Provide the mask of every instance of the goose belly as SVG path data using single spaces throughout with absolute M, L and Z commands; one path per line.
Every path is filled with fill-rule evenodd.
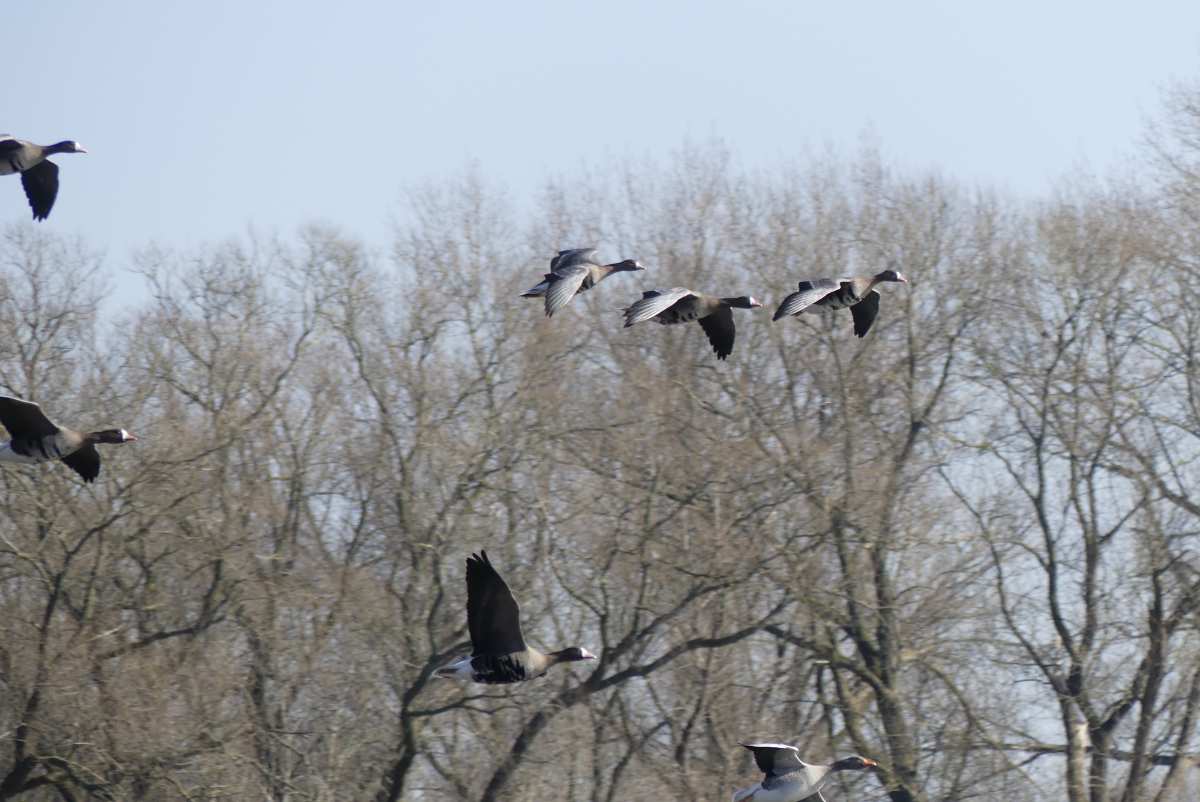
M 676 308 L 668 309 L 661 313 L 655 318 L 660 324 L 667 325 L 686 323 L 700 319 L 703 315 L 698 310 L 689 307 L 681 310 Z
M 474 682 L 486 684 L 508 684 L 535 678 L 540 675 L 532 672 L 520 658 L 519 653 L 503 655 L 477 655 L 473 658 Z
M 39 163 L 44 159 L 31 159 L 24 149 L 19 149 L 0 155 L 0 175 L 7 175 L 24 171 L 30 169 Z
M 815 793 L 817 789 L 811 788 L 800 782 L 788 782 L 768 789 L 762 787 L 761 783 L 752 787 L 736 791 L 733 797 L 733 802 L 778 802 L 801 802 Z
M 48 461 L 56 458 L 51 456 L 33 455 L 32 456 L 18 453 L 13 450 L 10 441 L 0 445 L 0 462 L 4 462 L 26 464 L 36 464 Z
M 843 288 L 824 297 L 815 304 L 828 309 L 837 310 L 847 308 L 855 305 L 861 301 L 862 297 L 855 295 L 851 289 L 847 288 Z

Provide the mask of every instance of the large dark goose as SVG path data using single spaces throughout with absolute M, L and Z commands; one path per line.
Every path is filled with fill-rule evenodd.
M 560 251 L 550 262 L 550 272 L 545 274 L 542 281 L 524 293 L 520 297 L 544 297 L 545 316 L 550 317 L 578 294 L 588 290 L 612 274 L 627 271 L 638 271 L 644 269 L 638 261 L 630 259 L 610 264 L 601 264 L 596 261 L 597 248 L 579 248 Z
M 57 425 L 48 419 L 37 403 L 0 395 L 0 422 L 11 436 L 11 441 L 0 446 L 0 462 L 34 464 L 54 460 L 61 460 L 78 473 L 85 482 L 93 482 L 99 474 L 101 462 L 99 454 L 95 447 L 97 443 L 118 444 L 138 439 L 124 429 L 109 429 L 85 433 Z
M 800 281 L 798 290 L 785 298 L 773 316 L 773 321 L 788 316 L 796 316 L 802 313 L 818 313 L 824 309 L 840 309 L 849 307 L 853 316 L 854 332 L 858 337 L 863 337 L 868 332 L 878 313 L 881 295 L 873 288 L 881 282 L 908 282 L 900 272 L 893 269 L 887 269 L 871 277 L 855 277 L 838 279 L 824 278 Z
M 551 667 L 559 663 L 595 659 L 595 655 L 580 647 L 571 647 L 560 651 L 543 653 L 526 644 L 520 625 L 518 604 L 504 580 L 493 567 L 485 551 L 468 556 L 466 575 L 468 589 L 467 610 L 469 631 L 473 649 L 471 656 L 462 658 L 437 670 L 435 676 L 493 684 L 514 683 L 542 676 Z
M 654 290 L 643 292 L 643 298 L 624 310 L 625 326 L 630 327 L 641 321 L 652 319 L 663 325 L 670 325 L 697 321 L 704 330 L 719 360 L 724 360 L 732 351 L 736 332 L 731 308 L 754 309 L 763 305 L 751 296 L 729 297 L 721 298 L 700 293 L 686 288 L 677 287 L 664 291 Z
M 741 743 L 740 745 L 752 751 L 757 765 L 764 774 L 763 780 L 751 787 L 734 791 L 731 802 L 800 802 L 814 796 L 820 802 L 825 802 L 820 790 L 831 777 L 833 772 L 862 770 L 877 767 L 877 762 L 860 756 L 853 756 L 841 759 L 831 764 L 808 764 L 801 760 L 797 748 L 788 745 L 771 743 Z
M 0 134 L 0 175 L 20 173 L 23 187 L 35 220 L 43 220 L 47 218 L 54 204 L 59 187 L 57 166 L 46 157 L 59 153 L 87 153 L 76 141 L 68 140 L 45 146 L 17 139 L 7 134 Z

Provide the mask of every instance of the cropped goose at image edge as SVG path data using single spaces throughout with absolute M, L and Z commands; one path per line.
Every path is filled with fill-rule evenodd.
M 11 437 L 10 441 L 0 446 L 0 462 L 35 464 L 59 459 L 77 472 L 85 482 L 93 482 L 100 473 L 101 460 L 95 444 L 119 444 L 138 440 L 124 429 L 105 429 L 86 433 L 57 425 L 46 417 L 37 403 L 7 396 L 0 396 L 0 421 Z
M 59 186 L 57 165 L 48 160 L 48 156 L 60 153 L 88 153 L 83 147 L 73 140 L 64 140 L 51 145 L 43 146 L 15 138 L 7 134 L 0 134 L 0 176 L 19 173 L 26 196 L 35 220 L 46 220 L 56 200 Z

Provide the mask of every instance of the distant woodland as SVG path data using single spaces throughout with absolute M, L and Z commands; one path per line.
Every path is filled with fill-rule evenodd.
M 63 465 L 0 467 L 0 800 L 372 800 L 376 802 L 718 800 L 761 777 L 739 739 L 791 742 L 814 762 L 856 753 L 879 760 L 880 771 L 841 776 L 826 798 L 904 802 L 1194 802 L 1200 788 L 1200 85 L 1175 87 L 1127 171 L 1069 177 L 1043 198 L 1016 198 L 937 174 L 896 169 L 872 149 L 747 171 L 719 144 L 685 147 L 665 163 L 620 162 L 548 181 L 539 196 L 519 205 L 486 181 L 486 167 L 413 191 L 392 243 L 368 245 L 321 224 L 292 235 L 102 259 L 86 244 L 25 221 L 0 226 L 0 392 L 32 399 L 63 423 L 128 427 L 140 441 L 105 451 L 102 475 L 89 486 Z M 601 656 L 512 688 L 461 684 L 432 677 L 437 667 L 467 652 L 464 558 L 484 547 L 521 601 L 526 635 L 537 646 L 584 645 Z M 678 286 L 763 299 L 766 310 L 738 313 L 734 354 L 718 363 L 698 326 L 621 328 L 619 311 L 648 288 Z M 894 259 L 912 283 L 887 287 L 873 331 L 856 339 L 847 312 L 771 322 L 770 310 L 802 278 L 874 273 Z M 647 271 L 611 279 L 546 321 L 539 301 L 519 298 L 557 249 L 598 243 L 608 261 L 636 257 Z M 136 269 L 151 289 L 134 303 L 110 295 L 113 274 Z

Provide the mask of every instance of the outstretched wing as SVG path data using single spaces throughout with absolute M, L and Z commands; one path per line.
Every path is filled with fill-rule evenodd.
M 62 458 L 62 461 L 78 473 L 83 479 L 85 483 L 93 482 L 99 475 L 101 462 L 99 454 L 94 445 L 90 443 Z
M 731 353 L 736 334 L 732 310 L 729 306 L 720 305 L 715 312 L 697 320 L 705 332 L 719 360 L 724 360 Z
M 880 294 L 873 289 L 865 298 L 850 308 L 853 316 L 854 330 L 855 335 L 861 338 L 868 332 L 878 313 L 880 301 Z
M 800 281 L 798 291 L 787 296 L 773 315 L 773 321 L 802 312 L 806 308 L 819 301 L 839 288 L 839 283 L 833 279 L 823 278 L 810 281 Z
M 472 655 L 489 654 L 506 654 L 523 651 L 526 647 L 519 623 L 519 607 L 508 586 L 492 565 L 485 551 L 481 550 L 480 554 L 468 556 L 466 575 L 468 590 L 468 625 L 473 647 Z
M 59 186 L 57 165 L 49 160 L 45 160 L 21 173 L 21 181 L 35 220 L 44 220 L 49 214 L 54 204 Z
M 585 264 L 593 262 L 598 251 L 598 248 L 579 248 L 575 249 L 562 250 L 551 260 L 550 267 L 552 271 L 556 271 L 562 268 L 577 264 Z
M 643 298 L 624 310 L 625 322 L 625 327 L 653 318 L 662 312 L 670 308 L 683 299 L 695 294 L 690 289 L 678 287 L 663 291 L 648 291 L 643 294 Z
M 41 438 L 55 435 L 61 430 L 42 411 L 37 403 L 7 396 L 0 396 L 0 422 L 13 438 Z
M 739 745 L 751 750 L 754 755 L 755 761 L 761 771 L 769 777 L 774 776 L 779 776 L 804 769 L 805 765 L 800 759 L 796 748 L 788 745 L 771 743 L 740 743 Z
M 570 265 L 565 267 L 560 264 L 554 271 L 555 278 L 545 292 L 545 316 L 550 317 L 569 302 L 579 290 L 589 273 L 589 268 L 583 264 Z

